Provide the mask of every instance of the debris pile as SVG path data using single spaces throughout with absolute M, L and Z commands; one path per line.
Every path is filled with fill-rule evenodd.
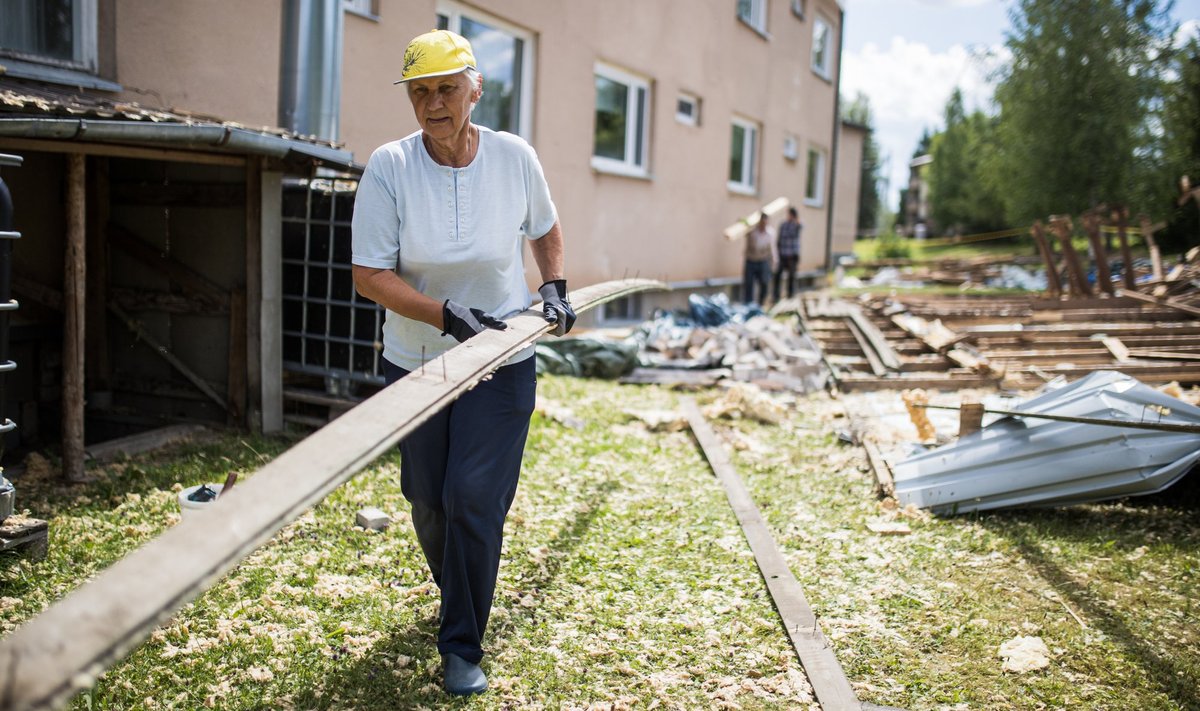
M 756 306 L 730 304 L 724 293 L 711 297 L 689 296 L 689 313 L 664 312 L 642 325 L 634 337 L 641 345 L 638 368 L 622 382 L 711 385 L 724 378 L 754 383 L 766 389 L 787 389 L 806 392 L 822 388 L 826 379 L 819 348 L 808 337 L 798 333 L 795 319 L 780 321 L 766 315 Z

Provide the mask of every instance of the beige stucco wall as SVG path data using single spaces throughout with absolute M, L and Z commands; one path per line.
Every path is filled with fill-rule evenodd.
M 805 224 L 801 262 L 806 269 L 824 264 L 829 188 L 821 205 L 804 204 L 805 158 L 810 146 L 827 153 L 825 180 L 830 176 L 835 88 L 810 68 L 813 18 L 820 13 L 837 41 L 839 14 L 836 0 L 809 0 L 805 19 L 794 17 L 788 0 L 768 0 L 767 37 L 736 20 L 734 0 L 608 0 L 602 3 L 547 0 L 476 0 L 470 5 L 535 35 L 532 141 L 543 162 L 568 240 L 567 273 L 573 283 L 582 284 L 638 272 L 672 281 L 737 276 L 741 271 L 741 245 L 723 240 L 722 228 L 781 195 L 796 203 Z M 149 105 L 189 109 L 252 125 L 274 125 L 277 121 L 282 1 L 238 2 L 231 0 L 175 4 L 167 12 L 160 3 L 117 0 L 117 69 L 127 98 Z M 436 0 L 380 0 L 378 20 L 345 15 L 340 138 L 362 164 L 375 147 L 417 128 L 403 90 L 392 85 L 407 39 L 434 26 Z M 633 178 L 594 171 L 591 165 L 594 105 L 593 67 L 599 60 L 648 78 L 651 82 L 649 178 Z M 758 195 L 745 197 L 727 190 L 731 119 L 735 114 L 760 124 Z M 694 128 L 675 121 L 675 101 L 682 90 L 701 99 L 701 123 Z M 790 161 L 782 155 L 785 135 L 796 136 L 799 158 Z M 834 204 L 855 199 L 839 194 Z M 835 73 L 839 48 L 832 48 Z
M 863 128 L 842 123 L 839 141 L 839 151 L 836 175 L 836 201 L 834 207 L 834 226 L 831 247 L 831 252 L 835 254 L 847 254 L 852 252 L 857 226 L 858 202 L 861 180 L 861 165 L 866 132 Z
M 737 20 L 733 0 L 660 0 L 652 5 L 634 0 L 565 3 L 548 0 L 477 0 L 471 6 L 535 34 L 532 142 L 542 160 L 568 241 L 567 271 L 570 282 L 581 284 L 638 273 L 672 281 L 735 276 L 741 274 L 741 245 L 724 241 L 721 229 L 775 197 L 786 196 L 799 207 L 806 226 L 802 250 L 805 269 L 823 264 L 828 198 L 818 207 L 803 205 L 806 151 L 811 146 L 831 152 L 835 86 L 811 71 L 812 16 L 820 11 L 837 37 L 838 7 L 834 0 L 810 0 L 806 19 L 793 16 L 788 0 L 770 0 L 766 38 Z M 417 129 L 403 91 L 390 85 L 407 39 L 434 26 L 435 0 L 382 0 L 378 21 L 346 16 L 341 137 L 361 162 L 380 144 Z M 599 173 L 592 168 L 594 98 L 593 67 L 598 60 L 645 77 L 651 81 L 649 179 Z M 757 197 L 738 195 L 726 189 L 732 115 L 737 114 L 761 125 Z M 695 128 L 675 120 L 675 101 L 682 90 L 701 99 L 701 124 Z M 796 135 L 800 158 L 792 162 L 783 157 L 784 134 Z
M 202 2 L 147 2 L 143 0 L 118 0 L 116 11 L 116 60 L 117 80 L 124 88 L 122 98 L 152 107 L 187 110 L 255 126 L 277 126 L 282 3 L 278 1 L 206 0 Z

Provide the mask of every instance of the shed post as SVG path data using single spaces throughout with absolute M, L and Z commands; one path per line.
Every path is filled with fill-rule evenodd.
M 62 403 L 62 446 L 63 476 L 69 482 L 82 480 L 84 476 L 84 382 L 85 358 L 86 235 L 85 156 L 81 153 L 69 153 L 67 157 L 67 190 L 66 239 L 63 292 L 64 296 L 63 370 Z

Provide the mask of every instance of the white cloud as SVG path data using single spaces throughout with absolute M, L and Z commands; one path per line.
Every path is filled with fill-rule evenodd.
M 945 104 L 956 86 L 962 90 L 966 110 L 970 112 L 976 109 L 991 110 L 993 85 L 989 77 L 991 71 L 1008 53 L 1003 47 L 989 48 L 989 52 L 972 51 L 961 45 L 955 45 L 943 52 L 934 52 L 926 45 L 894 36 L 888 48 L 869 43 L 858 52 L 843 55 L 842 93 L 850 99 L 862 91 L 870 100 L 876 140 L 891 164 L 885 167 L 888 180 L 887 206 L 894 210 L 898 192 L 907 182 L 907 164 L 924 129 L 937 130 L 941 125 Z M 974 0 L 941 0 L 958 4 Z
M 1174 47 L 1184 47 L 1190 39 L 1196 38 L 1200 38 L 1200 20 L 1190 19 L 1181 23 L 1174 37 Z

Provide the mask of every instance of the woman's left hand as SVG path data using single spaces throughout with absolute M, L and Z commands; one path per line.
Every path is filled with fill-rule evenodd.
M 543 301 L 543 313 L 548 322 L 557 323 L 553 332 L 557 336 L 561 336 L 570 331 L 576 319 L 576 315 L 568 299 L 565 278 L 546 282 L 538 289 Z

